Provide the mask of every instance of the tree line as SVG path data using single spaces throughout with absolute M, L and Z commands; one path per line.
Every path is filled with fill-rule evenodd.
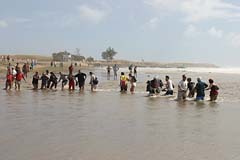
M 58 61 L 62 62 L 70 60 L 73 61 L 81 61 L 94 62 L 94 58 L 92 57 L 91 56 L 86 58 L 85 56 L 80 55 L 80 51 L 77 47 L 76 52 L 78 53 L 74 54 L 71 54 L 71 53 L 67 51 L 63 51 L 56 53 L 52 53 L 53 62 L 54 61 Z M 110 47 L 109 46 L 106 50 L 101 53 L 102 59 L 109 61 L 113 60 L 115 55 L 118 53 L 113 49 L 115 48 Z

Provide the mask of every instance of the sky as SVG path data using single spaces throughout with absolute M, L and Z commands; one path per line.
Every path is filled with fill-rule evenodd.
M 0 53 L 5 54 L 34 54 L 51 55 L 52 53 L 66 50 L 72 53 L 76 53 L 76 48 L 79 48 L 81 54 L 87 57 L 92 56 L 97 59 L 101 59 L 101 53 L 110 46 L 114 48 L 118 53 L 116 59 L 138 60 L 165 62 L 192 62 L 211 63 L 223 66 L 240 66 L 240 0 L 43 0 L 39 1 L 31 0 L 0 0 Z

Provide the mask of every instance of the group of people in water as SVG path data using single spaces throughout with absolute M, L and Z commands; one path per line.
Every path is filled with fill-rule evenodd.
M 32 84 L 34 90 L 41 89 L 56 89 L 59 82 L 60 83 L 62 91 L 68 83 L 68 90 L 75 90 L 75 86 L 78 86 L 80 91 L 84 91 L 85 82 L 88 76 L 79 69 L 77 74 L 73 74 L 74 69 L 72 64 L 68 67 L 69 73 L 64 75 L 61 71 L 58 78 L 54 73 L 47 70 L 43 73 L 41 75 L 37 72 L 35 72 L 32 78 Z M 192 82 L 192 78 L 187 78 L 186 75 L 182 75 L 182 80 L 178 83 L 177 88 L 177 100 L 186 100 L 187 97 L 191 98 L 195 98 L 197 101 L 205 99 L 205 90 L 210 90 L 210 101 L 214 101 L 217 100 L 219 89 L 218 85 L 215 84 L 213 79 L 209 79 L 209 85 L 204 82 L 201 77 L 197 77 L 197 83 Z M 148 80 L 146 86 L 146 90 L 149 94 L 149 96 L 154 96 L 159 95 L 162 91 L 164 96 L 174 95 L 174 90 L 175 86 L 173 82 L 167 74 L 165 77 L 165 83 L 160 78 L 156 76 L 152 80 Z M 27 74 L 25 64 L 23 66 L 21 70 L 18 62 L 14 68 L 10 63 L 7 67 L 7 73 L 5 86 L 4 90 L 10 90 L 15 83 L 15 89 L 20 91 L 21 82 L 24 80 L 26 83 Z M 137 66 L 133 67 L 131 64 L 129 67 L 129 74 L 127 75 L 123 72 L 121 72 L 119 83 L 121 92 L 126 93 L 128 89 L 128 82 L 130 85 L 130 92 L 134 93 L 137 82 Z M 91 85 L 91 91 L 96 90 L 98 83 L 98 79 L 93 72 L 89 72 L 90 78 L 89 84 Z M 117 74 L 119 67 L 115 64 L 113 67 L 107 66 L 107 79 L 110 80 L 110 72 L 112 68 L 114 75 L 114 80 L 117 80 Z M 41 85 L 39 88 L 39 81 L 41 81 Z
M 79 70 L 77 74 L 73 75 L 73 67 L 72 63 L 69 67 L 69 72 L 68 74 L 64 74 L 61 72 L 59 72 L 59 78 L 56 76 L 54 72 L 49 72 L 49 70 L 47 70 L 43 73 L 40 76 L 39 72 L 35 72 L 32 78 L 32 82 L 33 88 L 34 90 L 41 89 L 56 89 L 59 82 L 60 83 L 61 81 L 61 87 L 63 90 L 65 86 L 68 82 L 69 90 L 75 90 L 75 86 L 79 86 L 80 91 L 84 91 L 85 80 L 87 79 L 87 75 Z M 6 77 L 5 90 L 11 90 L 13 85 L 15 84 L 15 88 L 16 90 L 20 90 L 20 86 L 23 79 L 26 83 L 27 74 L 24 71 L 24 63 L 22 70 L 20 68 L 18 62 L 15 67 L 11 66 L 10 62 L 7 68 L 7 73 Z M 89 72 L 90 78 L 91 91 L 94 91 L 96 88 L 98 83 L 98 79 L 97 78 L 93 72 Z M 41 81 L 41 85 L 39 88 L 39 81 Z
M 204 100 L 205 98 L 205 90 L 210 90 L 210 101 L 216 101 L 219 93 L 219 88 L 217 84 L 215 84 L 213 79 L 209 79 L 209 85 L 204 82 L 201 77 L 197 77 L 197 83 L 192 82 L 192 78 L 187 78 L 186 75 L 182 75 L 182 80 L 178 83 L 177 90 L 177 100 L 182 101 L 182 100 L 186 100 L 187 96 L 189 98 L 195 98 L 196 101 Z M 173 95 L 175 86 L 174 86 L 173 82 L 168 75 L 164 77 L 166 82 L 165 85 L 158 77 L 154 77 L 152 81 L 147 81 L 147 87 L 146 91 L 148 91 L 150 96 L 156 95 L 160 94 L 161 91 L 165 91 L 165 92 L 164 96 Z

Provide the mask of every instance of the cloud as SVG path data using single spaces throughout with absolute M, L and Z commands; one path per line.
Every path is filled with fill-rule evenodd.
M 192 24 L 188 26 L 187 27 L 185 31 L 184 30 L 184 35 L 187 37 L 195 37 L 199 35 L 200 35 L 201 32 L 193 25 Z
M 16 18 L 15 21 L 17 23 L 24 23 L 31 22 L 31 19 L 25 18 Z
M 206 20 L 219 19 L 224 19 L 233 20 L 240 19 L 240 6 L 229 2 L 225 2 L 222 0 L 144 0 L 144 3 L 156 9 L 161 12 L 162 11 L 166 11 L 166 10 L 170 13 L 175 13 L 175 12 L 183 14 L 184 18 L 183 19 L 187 22 L 193 23 L 194 22 L 198 22 Z
M 173 11 L 177 9 L 178 9 L 179 5 L 180 5 L 181 1 L 177 0 L 144 0 L 144 3 L 153 7 L 153 8 L 165 10 L 169 10 Z
M 82 5 L 78 7 L 78 12 L 79 10 L 80 17 L 82 20 L 97 24 L 104 20 L 105 19 L 107 15 L 107 11 L 106 11 L 99 9 L 91 7 L 87 5 Z
M 152 18 L 146 23 L 145 28 L 149 28 L 153 30 L 157 28 L 159 24 L 159 20 L 160 21 L 158 17 L 154 17 Z
M 191 22 L 196 22 L 205 20 L 218 19 L 236 19 L 240 18 L 240 13 L 239 15 L 240 7 L 240 6 L 234 5 L 230 3 L 224 2 L 221 0 L 184 0 L 184 1 L 181 6 L 182 12 L 186 14 L 185 20 Z
M 214 37 L 218 38 L 222 38 L 223 36 L 223 31 L 221 30 L 219 30 L 214 27 L 213 27 L 208 30 L 208 34 Z
M 240 48 L 240 33 L 232 33 L 234 32 L 230 33 L 227 35 L 227 39 L 229 43 L 230 41 L 230 45 L 237 48 Z
M 8 27 L 8 23 L 4 20 L 0 20 L 0 28 L 7 28 Z

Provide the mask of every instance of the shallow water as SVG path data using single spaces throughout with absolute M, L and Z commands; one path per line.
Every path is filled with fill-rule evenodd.
M 240 120 L 239 95 L 237 90 L 233 96 L 227 95 L 236 89 L 232 83 L 234 82 L 239 88 L 239 78 L 234 75 L 214 74 L 203 74 L 202 77 L 207 77 L 212 76 L 220 82 L 221 86 L 221 92 L 220 99 L 217 103 L 203 102 L 196 103 L 192 101 L 186 102 L 174 102 L 172 97 L 148 98 L 144 96 L 145 80 L 156 74 L 147 71 L 139 75 L 139 83 L 135 94 L 120 94 L 118 90 L 117 82 L 105 80 L 105 75 L 101 70 L 97 70 L 96 73 L 102 82 L 99 86 L 99 91 L 93 93 L 89 92 L 89 87 L 83 94 L 77 91 L 71 92 L 67 90 L 47 91 L 35 91 L 24 89 L 21 91 L 0 91 L 0 160 L 7 160 L 107 160 L 120 160 L 124 159 L 139 160 L 153 160 L 158 159 L 177 160 L 181 159 L 188 160 L 225 160 L 227 159 L 236 160 L 240 159 L 240 129 L 236 124 Z M 183 72 L 169 73 L 175 82 Z M 197 77 L 198 73 L 188 73 L 193 77 Z M 164 76 L 166 72 L 160 72 L 160 76 Z

